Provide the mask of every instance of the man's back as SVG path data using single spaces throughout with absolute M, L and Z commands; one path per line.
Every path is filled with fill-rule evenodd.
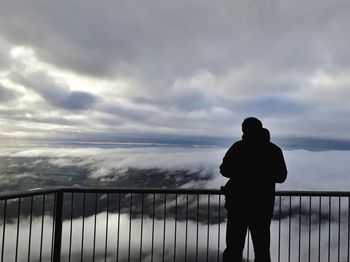
M 244 186 L 244 183 L 264 182 L 277 183 L 283 182 L 286 178 L 287 172 L 281 149 L 274 144 L 268 141 L 261 141 L 257 140 L 243 139 L 233 144 L 227 152 L 220 167 L 220 171 L 222 175 L 231 179 Z
M 225 185 L 227 205 L 245 210 L 250 212 L 256 210 L 257 212 L 272 215 L 275 187 L 275 183 L 282 183 L 286 178 L 287 172 L 281 149 L 273 143 L 259 139 L 251 139 L 247 138 L 234 143 L 227 152 L 220 167 L 221 174 L 230 179 L 226 186 Z

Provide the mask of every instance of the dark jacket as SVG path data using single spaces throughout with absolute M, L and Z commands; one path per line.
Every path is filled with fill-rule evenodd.
M 249 137 L 243 137 L 243 139 L 233 144 L 224 156 L 223 161 L 220 167 L 220 173 L 224 176 L 230 178 L 224 189 L 226 200 L 226 205 L 227 209 L 234 210 L 256 216 L 272 216 L 274 202 L 275 188 L 275 183 L 280 183 L 284 182 L 287 176 L 287 170 L 281 149 L 274 144 L 261 138 Z

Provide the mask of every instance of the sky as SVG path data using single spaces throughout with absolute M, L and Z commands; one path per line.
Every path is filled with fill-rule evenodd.
M 91 0 L 61 1 L 30 0 L 24 1 L 5 1 L 0 8 L 0 144 L 7 145 L 29 142 L 118 141 L 148 141 L 182 143 L 213 143 L 239 137 L 241 120 L 249 116 L 259 117 L 274 137 L 299 142 L 300 147 L 313 141 L 345 141 L 350 142 L 350 55 L 348 27 L 350 23 L 350 2 L 340 0 L 280 0 L 218 1 L 180 0 L 176 1 L 148 0 L 139 1 L 125 0 L 96 2 Z M 335 143 L 329 142 L 325 147 L 332 147 Z

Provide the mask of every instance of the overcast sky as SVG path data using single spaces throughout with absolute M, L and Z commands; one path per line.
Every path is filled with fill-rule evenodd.
M 350 140 L 350 33 L 350 2 L 337 0 L 313 0 L 309 1 L 289 0 L 267 1 L 253 0 L 219 1 L 179 0 L 106 1 L 98 2 L 92 0 L 60 1 L 29 0 L 25 1 L 2 1 L 0 12 L 0 139 L 3 144 L 22 140 L 63 141 L 81 140 L 98 141 L 140 140 L 154 138 L 185 140 L 211 138 L 216 139 L 240 136 L 240 124 L 246 116 L 258 116 L 271 131 L 273 137 L 335 139 Z

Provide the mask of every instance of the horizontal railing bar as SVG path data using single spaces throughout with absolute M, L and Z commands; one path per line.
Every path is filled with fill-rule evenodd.
M 11 199 L 23 197 L 27 197 L 40 195 L 47 194 L 53 194 L 60 191 L 62 189 L 58 187 L 53 187 L 55 188 L 44 188 L 46 189 L 40 188 L 31 190 L 21 191 L 17 191 L 0 193 L 0 200 Z
M 71 193 L 143 193 L 166 194 L 188 194 L 211 195 L 221 195 L 224 193 L 219 189 L 203 189 L 167 188 L 119 188 L 97 187 L 54 187 L 56 188 L 38 189 L 30 190 L 18 192 L 12 192 L 0 193 L 0 200 L 11 199 L 22 197 L 26 197 L 47 194 L 53 194 L 58 192 Z M 350 191 L 276 191 L 276 196 L 306 196 L 343 197 L 350 197 Z
M 223 192 L 219 189 L 201 189 L 189 188 L 191 189 L 185 188 L 126 188 L 109 188 L 91 187 L 87 188 L 81 187 L 62 187 L 61 190 L 72 193 L 73 192 L 99 193 L 148 193 L 165 194 L 163 193 L 170 194 L 198 194 L 223 195 Z M 341 196 L 350 196 L 350 191 L 276 191 L 276 196 L 332 196 L 336 197 Z
M 331 197 L 346 197 L 350 196 L 350 191 L 276 191 L 275 195 L 278 196 L 304 196 Z
M 144 193 L 167 194 L 202 194 L 217 195 L 222 194 L 221 190 L 217 189 L 195 189 L 173 188 L 119 188 L 98 188 L 91 187 L 87 188 L 81 187 L 65 187 L 60 189 L 64 191 L 65 192 L 74 192 L 97 193 Z

